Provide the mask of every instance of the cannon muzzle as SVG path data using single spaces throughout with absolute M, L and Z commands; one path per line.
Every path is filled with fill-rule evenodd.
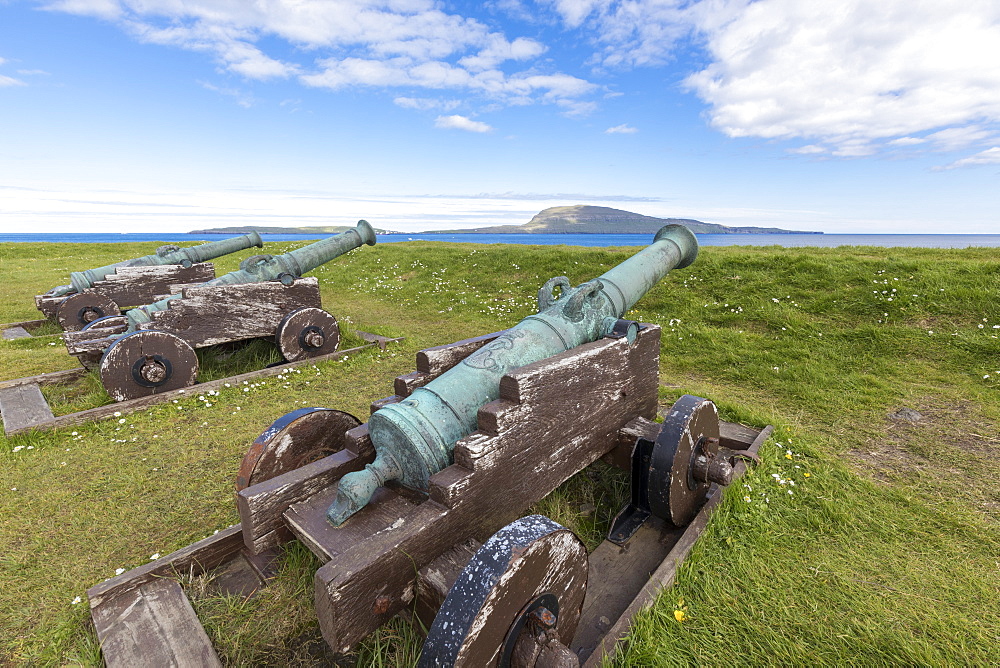
M 215 258 L 252 247 L 262 247 L 263 243 L 257 231 L 249 234 L 207 243 L 188 248 L 180 248 L 174 245 L 167 245 L 159 247 L 155 254 L 140 257 L 101 267 L 80 272 L 71 272 L 71 286 L 60 286 L 49 291 L 50 296 L 60 296 L 76 292 L 82 292 L 113 273 L 120 267 L 131 267 L 178 264 L 186 267 Z
M 479 407 L 498 398 L 500 380 L 509 370 L 552 356 L 615 332 L 623 315 L 670 270 L 688 266 L 697 258 L 698 244 L 695 235 L 682 225 L 667 225 L 657 233 L 652 244 L 599 277 L 573 288 L 566 277 L 551 278 L 538 292 L 539 312 L 526 318 L 428 384 L 415 390 L 408 398 L 380 409 L 369 418 L 368 429 L 378 457 L 363 470 L 345 475 L 340 482 L 337 497 L 326 516 L 336 526 L 366 505 L 377 488 L 394 479 L 413 489 L 428 490 L 430 476 L 451 464 L 455 442 L 476 430 Z
M 205 286 L 259 283 L 277 280 L 288 286 L 304 274 L 364 244 L 375 245 L 377 236 L 367 221 L 361 219 L 354 228 L 282 255 L 255 255 L 242 261 L 239 269 L 201 284 Z M 132 309 L 126 313 L 128 320 L 128 333 L 135 331 L 139 324 L 151 321 L 151 313 L 167 309 L 171 301 L 182 298 L 181 294 L 174 294 L 152 304 Z

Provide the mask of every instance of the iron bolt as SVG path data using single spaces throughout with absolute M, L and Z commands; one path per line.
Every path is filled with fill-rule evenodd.
M 538 627 L 545 630 L 552 629 L 556 626 L 557 618 L 551 611 L 544 607 L 538 607 L 530 613 L 530 621 Z

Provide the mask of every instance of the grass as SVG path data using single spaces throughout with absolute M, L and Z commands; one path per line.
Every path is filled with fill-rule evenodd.
M 725 500 L 671 589 L 639 617 L 615 665 L 732 664 L 844 664 L 997 665 L 1000 661 L 1000 493 L 995 482 L 1000 472 L 1000 254 L 994 249 L 776 248 L 710 247 L 687 269 L 673 272 L 636 306 L 630 317 L 663 326 L 660 400 L 664 408 L 684 392 L 711 398 L 727 420 L 778 427 L 760 466 L 727 492 Z M 325 308 L 337 316 L 344 331 L 355 328 L 408 339 L 386 351 L 368 350 L 340 363 L 325 363 L 199 399 L 199 395 L 99 423 L 0 440 L 0 645 L 0 664 L 96 664 L 100 654 L 85 602 L 71 603 L 94 583 L 238 522 L 232 497 L 233 477 L 248 444 L 275 418 L 302 405 L 335 407 L 365 417 L 370 401 L 391 394 L 392 377 L 411 371 L 416 350 L 510 326 L 531 312 L 538 287 L 553 275 L 567 275 L 575 285 L 620 262 L 635 250 L 407 242 L 360 249 L 317 270 Z M 213 596 L 205 582 L 184 583 L 221 656 L 231 665 L 320 665 L 330 661 L 312 612 L 312 574 L 318 564 L 303 546 L 291 542 L 281 557 L 282 575 L 250 602 Z M 34 319 L 33 295 L 68 281 L 68 272 L 151 252 L 157 244 L 8 244 L 0 246 L 0 272 L 6 276 L 0 322 Z M 618 472 L 597 465 L 581 473 L 534 508 L 577 531 L 593 549 L 627 492 L 627 480 Z M 75 367 L 55 338 L 0 342 L 0 365 L 6 378 Z M 419 635 L 398 619 L 370 638 L 354 657 L 359 666 L 412 665 L 419 651 Z M 221 361 L 202 354 L 203 378 L 226 376 L 269 359 L 269 344 L 258 342 Z M 92 378 L 48 393 L 63 413 L 105 401 Z M 923 414 L 917 423 L 893 417 L 904 406 Z M 239 256 L 219 260 L 219 273 L 236 268 Z M 279 242 L 266 250 L 276 254 L 299 244 Z

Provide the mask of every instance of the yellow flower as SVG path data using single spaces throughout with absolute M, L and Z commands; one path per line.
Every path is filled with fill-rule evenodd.
M 788 453 L 786 453 L 785 458 L 789 460 L 793 459 L 793 458 L 792 454 Z
M 811 474 L 809 472 L 805 472 L 804 475 L 804 477 L 811 477 Z
M 683 610 L 674 610 L 674 616 L 677 622 L 681 622 L 685 621 L 686 615 Z

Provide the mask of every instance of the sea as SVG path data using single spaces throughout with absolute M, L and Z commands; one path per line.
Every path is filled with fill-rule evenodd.
M 858 246 L 943 248 L 1000 247 L 1000 234 L 788 234 L 697 234 L 700 246 L 752 246 L 819 247 Z M 612 246 L 645 246 L 652 242 L 653 234 L 456 234 L 398 233 L 377 236 L 378 243 L 389 243 L 419 240 L 449 242 L 493 244 L 564 245 L 605 247 Z M 233 234 L 122 233 L 0 233 L 0 243 L 26 242 L 104 243 L 157 241 L 167 243 L 202 241 L 212 241 L 239 235 Z M 293 241 L 317 239 L 323 236 L 303 234 L 262 234 L 263 241 Z

